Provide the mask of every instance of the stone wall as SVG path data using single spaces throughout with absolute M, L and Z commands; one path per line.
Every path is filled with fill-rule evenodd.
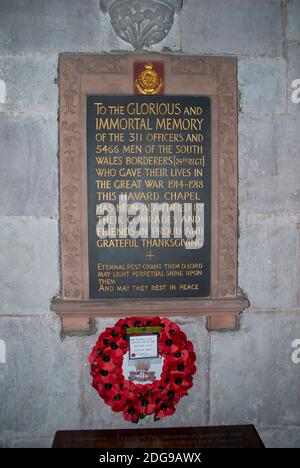
M 203 318 L 181 317 L 178 322 L 196 344 L 199 370 L 190 397 L 183 399 L 173 417 L 154 426 L 174 426 L 255 423 L 267 446 L 300 446 L 300 366 L 292 363 L 292 341 L 300 337 L 300 206 L 300 156 L 300 105 L 291 102 L 292 81 L 300 76 L 300 0 L 187 0 L 167 39 L 150 50 L 190 54 L 237 55 L 239 64 L 238 71 L 240 101 L 239 126 L 239 285 L 251 300 L 251 308 L 241 318 L 239 332 L 207 333 Z M 49 309 L 50 300 L 59 290 L 59 276 L 57 126 L 58 92 L 56 83 L 59 52 L 106 52 L 132 49 L 117 37 L 110 26 L 108 15 L 101 14 L 97 0 L 0 0 L 0 77 L 2 81 L 0 105 L 0 230 L 0 339 L 6 342 L 6 364 L 0 364 L 0 447 L 50 446 L 55 430 L 85 428 L 123 428 L 131 426 L 107 408 L 91 388 L 87 357 L 96 337 L 60 337 L 60 321 Z M 115 320 L 98 319 L 98 331 Z M 144 420 L 140 426 L 149 427 L 155 424 Z

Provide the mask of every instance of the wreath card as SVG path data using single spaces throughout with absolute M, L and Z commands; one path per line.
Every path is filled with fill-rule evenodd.
M 142 334 L 144 335 L 129 336 L 129 358 L 132 359 L 158 358 L 158 334 Z

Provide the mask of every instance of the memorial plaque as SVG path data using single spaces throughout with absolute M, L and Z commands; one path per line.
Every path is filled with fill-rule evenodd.
M 87 109 L 89 266 L 90 298 L 188 297 L 204 297 L 210 295 L 210 188 L 210 98 L 197 96 L 98 96 L 88 96 Z
M 206 316 L 208 330 L 232 330 L 237 328 L 237 316 L 250 305 L 248 299 L 238 292 L 237 273 L 237 65 L 235 57 L 207 57 L 150 53 L 140 54 L 60 54 L 59 67 L 60 105 L 59 110 L 60 208 L 61 288 L 60 295 L 52 300 L 51 307 L 62 319 L 64 333 L 92 333 L 95 316 L 167 315 Z

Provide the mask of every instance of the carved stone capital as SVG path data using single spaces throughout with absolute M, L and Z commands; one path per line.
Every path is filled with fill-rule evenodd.
M 112 25 L 114 30 L 119 37 L 130 44 L 136 49 L 140 49 L 161 42 L 168 34 L 174 22 L 174 14 L 182 9 L 183 0 L 100 0 L 100 7 L 103 12 L 110 15 Z

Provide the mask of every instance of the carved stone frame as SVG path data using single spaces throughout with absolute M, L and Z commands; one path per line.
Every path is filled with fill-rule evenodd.
M 250 304 L 245 297 L 237 294 L 237 113 L 236 58 L 206 57 L 152 54 L 108 55 L 73 54 L 61 54 L 59 62 L 59 81 L 60 97 L 59 120 L 60 198 L 61 286 L 61 294 L 51 302 L 51 307 L 62 319 L 63 332 L 68 333 L 84 332 L 91 333 L 93 329 L 93 318 L 98 316 L 153 315 L 206 315 L 208 330 L 231 330 L 236 328 L 238 314 Z M 93 300 L 89 298 L 87 203 L 86 97 L 90 94 L 133 94 L 133 61 L 163 61 L 165 72 L 165 95 L 210 95 L 212 110 L 212 140 L 211 247 L 211 298 L 125 299 Z

